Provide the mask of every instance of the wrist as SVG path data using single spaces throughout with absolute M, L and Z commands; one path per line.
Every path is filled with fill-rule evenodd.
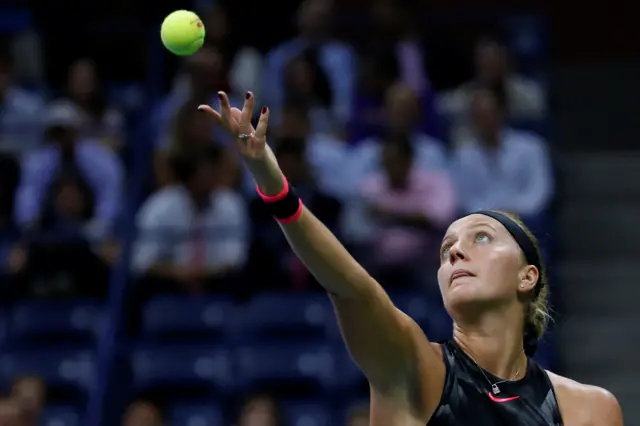
M 279 167 L 275 159 L 265 158 L 263 159 L 252 159 L 246 162 L 248 168 L 261 192 L 268 196 L 272 196 L 278 194 L 284 189 L 285 181 L 284 176 Z

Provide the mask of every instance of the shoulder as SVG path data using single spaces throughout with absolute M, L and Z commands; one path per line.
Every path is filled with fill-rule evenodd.
M 558 403 L 563 417 L 567 423 L 589 426 L 593 425 L 604 426 L 623 426 L 622 412 L 618 401 L 614 395 L 605 389 L 595 386 L 583 384 L 551 372 L 547 372 L 553 386 L 558 399 Z
M 217 190 L 212 196 L 212 206 L 220 213 L 232 215 L 243 215 L 246 209 L 246 203 L 243 197 L 233 190 L 225 190 Z

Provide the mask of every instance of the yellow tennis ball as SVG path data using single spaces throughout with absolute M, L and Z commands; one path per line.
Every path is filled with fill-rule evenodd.
M 161 29 L 161 38 L 164 45 L 169 51 L 177 55 L 190 55 L 196 52 L 204 44 L 205 29 L 201 20 L 195 13 L 185 10 L 180 10 L 170 13 L 164 20 Z

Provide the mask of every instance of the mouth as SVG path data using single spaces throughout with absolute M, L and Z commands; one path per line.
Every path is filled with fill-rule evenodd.
M 451 274 L 450 283 L 451 283 L 458 278 L 465 277 L 475 277 L 475 274 L 471 273 L 470 271 L 464 270 L 456 270 Z

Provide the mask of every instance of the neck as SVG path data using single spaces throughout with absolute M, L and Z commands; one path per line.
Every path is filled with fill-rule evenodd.
M 523 377 L 526 369 L 526 357 L 523 347 L 523 325 L 521 321 L 512 321 L 513 316 L 503 314 L 492 316 L 485 316 L 480 322 L 475 320 L 473 324 L 455 321 L 453 338 L 460 347 L 483 369 L 500 378 L 511 380 Z

